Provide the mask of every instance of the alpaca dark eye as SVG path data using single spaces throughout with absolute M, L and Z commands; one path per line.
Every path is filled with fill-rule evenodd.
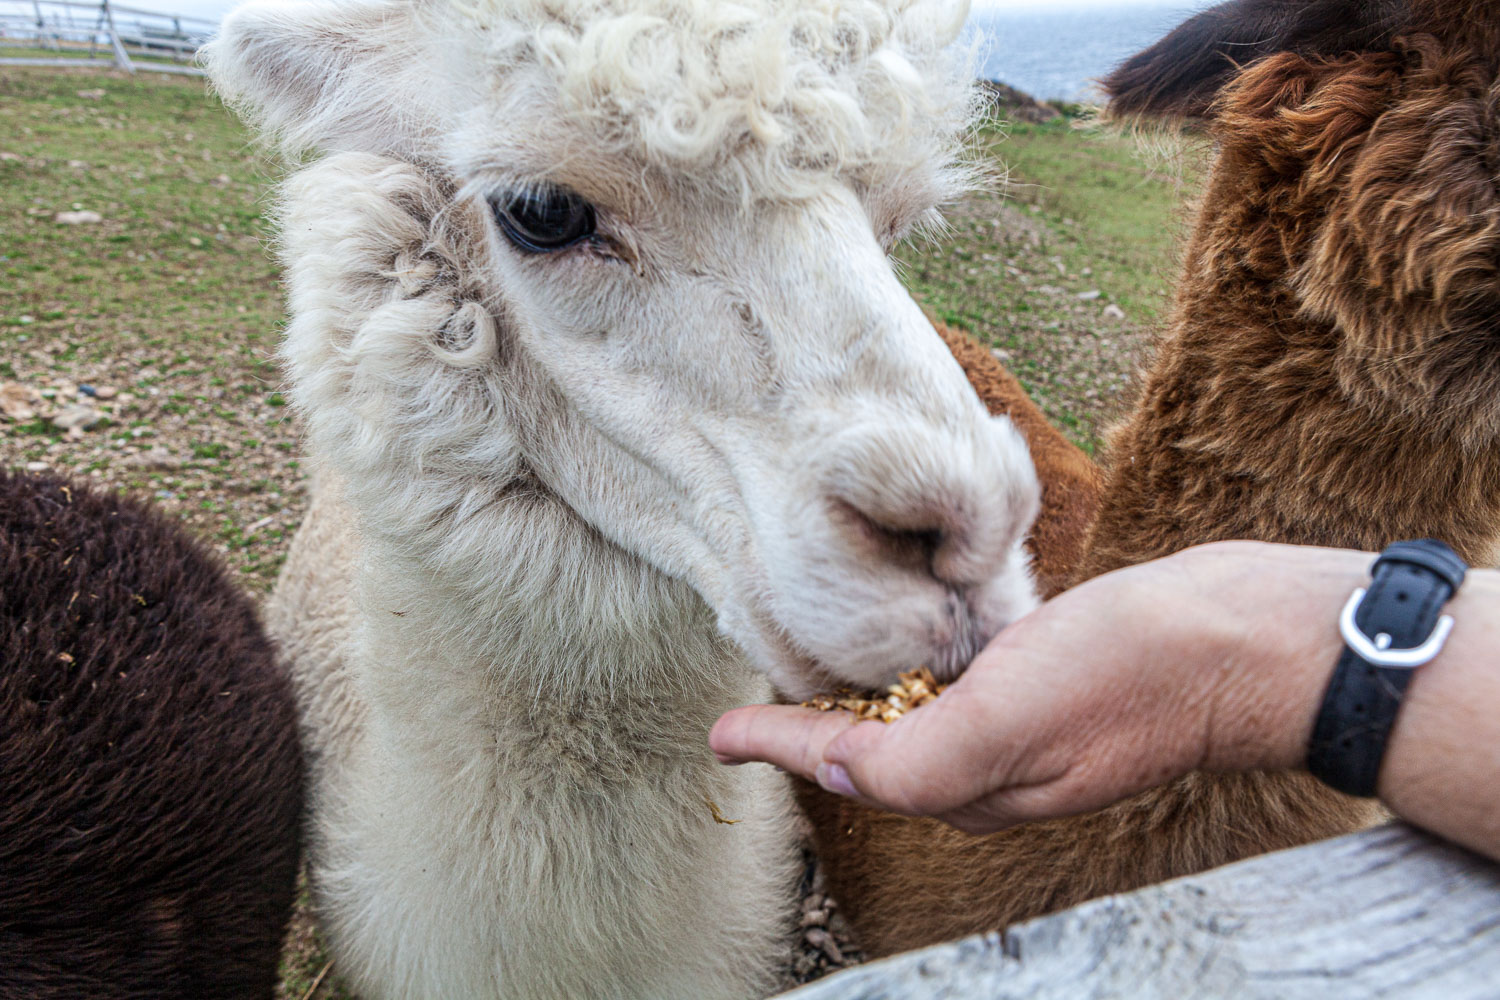
M 503 195 L 490 200 L 498 223 L 509 240 L 521 250 L 533 253 L 553 252 L 570 246 L 592 235 L 595 230 L 595 214 L 592 206 L 575 194 L 556 188 L 549 188 L 522 194 Z

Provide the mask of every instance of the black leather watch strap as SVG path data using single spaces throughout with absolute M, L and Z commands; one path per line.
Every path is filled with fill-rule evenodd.
M 1352 599 L 1341 624 L 1346 640 L 1316 721 L 1308 750 L 1307 767 L 1316 777 L 1340 791 L 1359 796 L 1374 796 L 1386 745 L 1404 694 L 1416 667 L 1430 659 L 1442 645 L 1451 619 L 1440 626 L 1441 609 L 1461 585 L 1468 567 L 1450 548 L 1434 539 L 1394 543 L 1372 564 L 1372 581 L 1361 601 Z

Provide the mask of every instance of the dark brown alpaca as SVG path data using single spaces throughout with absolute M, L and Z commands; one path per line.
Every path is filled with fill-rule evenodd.
M 50 478 L 34 478 L 0 470 L 0 1000 L 246 1000 L 273 996 L 278 957 L 293 898 L 298 857 L 301 769 L 293 701 L 249 602 L 225 573 L 183 530 L 136 503 Z
M 1500 551 L 1500 198 L 1499 9 L 1476 2 L 1351 3 L 1243 1 L 1206 11 L 1107 80 L 1120 114 L 1178 117 L 1206 112 L 1220 152 L 1188 251 L 1173 316 L 1132 415 L 1111 437 L 1109 481 L 1078 579 L 1216 539 L 1245 538 L 1377 549 L 1396 537 L 1444 538 L 1472 563 L 1494 565 Z M 1375 816 L 1369 805 L 1344 799 L 1297 775 L 1196 775 L 1100 812 L 981 838 L 872 814 L 830 796 L 803 789 L 832 888 L 869 952 L 878 955 L 1005 924 L 1079 902 L 1359 827 Z

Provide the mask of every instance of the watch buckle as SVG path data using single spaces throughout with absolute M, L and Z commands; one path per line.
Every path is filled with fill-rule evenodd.
M 1418 646 L 1406 648 L 1390 648 L 1392 637 L 1384 632 L 1378 633 L 1373 639 L 1365 634 L 1356 623 L 1355 615 L 1366 593 L 1366 588 L 1357 588 L 1346 602 L 1340 616 L 1339 629 L 1344 642 L 1362 659 L 1377 666 L 1393 668 L 1410 669 L 1426 664 L 1438 655 L 1446 641 L 1454 623 L 1452 616 L 1442 615 L 1426 640 Z

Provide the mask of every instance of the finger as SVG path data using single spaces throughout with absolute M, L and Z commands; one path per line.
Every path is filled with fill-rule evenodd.
M 827 765 L 842 769 L 834 773 L 835 781 L 820 781 L 832 790 L 844 791 L 835 785 L 844 775 L 858 795 L 895 811 L 910 814 L 935 814 L 955 809 L 993 792 L 1006 771 L 1010 749 L 995 739 L 998 721 L 983 699 L 943 696 L 891 724 L 851 727 L 834 734 L 822 753 Z
M 840 734 L 851 728 L 856 719 L 851 713 L 840 711 L 825 712 L 793 706 L 753 705 L 728 712 L 716 722 L 709 735 L 709 746 L 720 761 L 729 764 L 751 761 L 765 761 L 813 780 L 827 745 Z

